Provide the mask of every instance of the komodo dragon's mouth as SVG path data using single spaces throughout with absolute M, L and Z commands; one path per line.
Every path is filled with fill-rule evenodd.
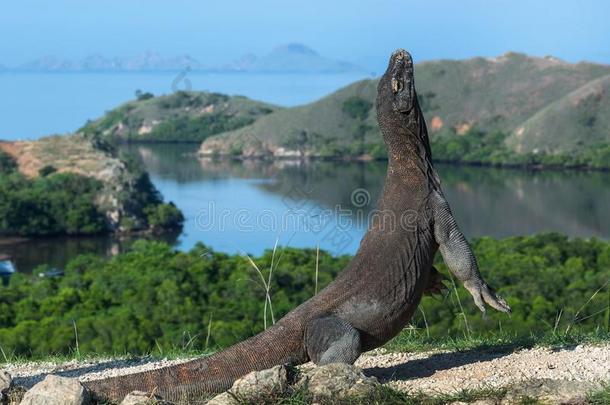
M 391 76 L 390 80 L 393 96 L 394 94 L 393 106 L 394 110 L 403 113 L 407 113 L 411 111 L 415 103 L 415 97 L 414 74 L 413 61 L 411 55 L 406 51 L 402 49 L 398 49 L 391 55 Z

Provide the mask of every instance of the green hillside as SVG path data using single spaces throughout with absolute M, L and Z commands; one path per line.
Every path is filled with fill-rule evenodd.
M 477 58 L 463 61 L 436 61 L 416 65 L 416 83 L 420 100 L 435 146 L 434 157 L 441 160 L 493 164 L 546 164 L 549 155 L 570 154 L 579 158 L 559 163 L 571 165 L 588 165 L 590 151 L 610 143 L 610 123 L 604 113 L 607 103 L 606 80 L 600 79 L 610 74 L 610 66 L 585 63 L 571 64 L 552 58 L 537 58 L 510 53 L 494 59 Z M 200 152 L 204 155 L 224 155 L 293 157 L 303 156 L 380 158 L 386 156 L 375 118 L 374 103 L 377 80 L 363 80 L 348 86 L 316 102 L 306 105 L 277 111 L 261 118 L 252 124 L 211 137 L 203 143 Z M 596 158 L 602 162 L 593 166 L 610 166 L 610 152 Z M 578 99 L 580 93 L 593 95 L 581 103 L 569 102 Z M 554 119 L 552 112 L 562 108 L 561 120 Z
M 369 80 L 357 82 L 313 103 L 298 107 L 281 110 L 260 119 L 252 125 L 211 138 L 203 144 L 202 150 L 211 149 L 212 153 L 229 154 L 242 154 L 248 156 L 256 156 L 260 154 L 273 153 L 279 156 L 296 151 L 306 154 L 313 154 L 325 156 L 333 156 L 344 151 L 351 151 L 355 154 L 360 154 L 359 147 L 367 148 L 379 145 L 379 137 L 373 105 L 376 89 L 376 82 Z
M 590 82 L 543 108 L 515 129 L 506 141 L 509 148 L 517 152 L 543 152 L 550 153 L 575 151 L 582 145 L 593 145 L 610 141 L 610 74 L 599 79 Z
M 265 103 L 252 100 L 242 96 L 228 96 L 223 94 L 204 92 L 191 92 L 179 91 L 168 95 L 156 97 L 149 93 L 137 92 L 137 100 L 128 102 L 109 112 L 97 120 L 88 122 L 80 131 L 89 134 L 96 134 L 127 142 L 201 142 L 211 135 L 239 128 L 252 123 L 259 117 L 275 111 L 278 107 Z

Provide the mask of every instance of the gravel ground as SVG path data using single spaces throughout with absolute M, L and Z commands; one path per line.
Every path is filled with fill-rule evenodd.
M 590 346 L 579 346 L 561 349 L 541 348 L 522 350 L 515 352 L 479 351 L 421 353 L 389 353 L 376 356 L 364 356 L 355 363 L 364 369 L 366 373 L 378 377 L 382 382 L 386 382 L 396 389 L 408 391 L 423 391 L 429 393 L 454 393 L 465 389 L 488 388 L 500 388 L 510 386 L 517 386 L 532 380 L 557 380 L 579 382 L 585 385 L 598 385 L 604 382 L 610 382 L 610 345 Z
M 466 389 L 501 387 L 516 385 L 525 381 L 548 379 L 597 384 L 603 382 L 610 382 L 610 344 L 605 345 L 592 345 L 558 349 L 538 348 L 513 352 L 483 351 L 405 353 L 389 353 L 382 349 L 362 356 L 355 364 L 364 369 L 366 374 L 373 375 L 394 388 L 407 391 L 422 391 L 430 393 L 451 393 Z M 90 380 L 142 371 L 185 362 L 189 359 L 174 360 L 140 359 L 119 360 L 115 359 L 101 359 L 87 362 L 72 361 L 60 364 L 54 363 L 25 363 L 3 366 L 14 378 L 16 384 L 28 388 L 43 379 L 45 375 L 52 373 L 68 377 L 77 377 L 83 381 Z

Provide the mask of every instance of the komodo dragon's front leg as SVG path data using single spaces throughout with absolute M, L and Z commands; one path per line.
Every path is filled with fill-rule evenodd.
M 464 286 L 474 298 L 475 304 L 485 314 L 485 303 L 500 311 L 510 313 L 510 308 L 504 299 L 495 294 L 494 290 L 484 281 L 479 271 L 476 259 L 469 244 L 457 225 L 446 199 L 440 192 L 435 191 L 432 197 L 434 216 L 434 232 L 436 241 L 439 245 L 439 249 L 446 264 L 453 275 L 464 284 Z

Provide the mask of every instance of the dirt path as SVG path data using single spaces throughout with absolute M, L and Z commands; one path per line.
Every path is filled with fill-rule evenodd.
M 355 364 L 364 369 L 366 374 L 377 376 L 380 381 L 400 390 L 413 391 L 422 391 L 433 394 L 455 392 L 465 389 L 490 388 L 510 386 L 533 380 L 558 380 L 576 383 L 585 386 L 594 386 L 604 382 L 610 382 L 610 344 L 604 345 L 590 345 L 559 349 L 539 348 L 505 352 L 495 350 L 481 351 L 410 353 L 384 353 L 383 350 L 362 356 Z M 77 377 L 81 380 L 89 380 L 147 370 L 188 361 L 188 359 L 176 360 L 155 360 L 147 359 L 125 360 L 101 360 L 82 362 L 73 361 L 61 364 L 45 363 L 24 363 L 4 367 L 14 378 L 16 384 L 28 387 L 43 379 L 46 374 L 52 373 L 70 377 Z

